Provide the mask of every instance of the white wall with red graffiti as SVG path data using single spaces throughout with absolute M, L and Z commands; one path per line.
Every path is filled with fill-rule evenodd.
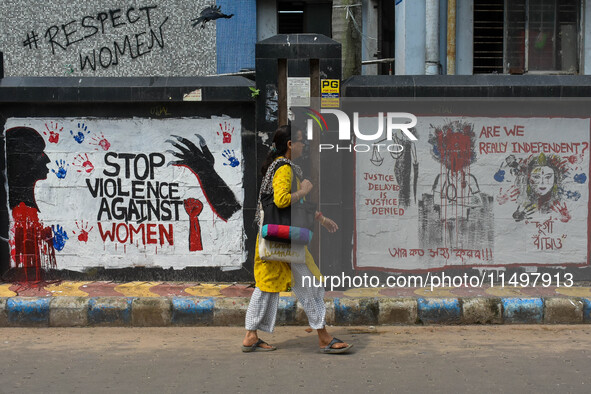
M 414 131 L 419 140 L 411 141 L 399 132 L 394 141 L 381 141 L 382 147 L 362 148 L 356 153 L 355 206 L 356 223 L 355 242 L 355 267 L 397 271 L 418 271 L 451 267 L 479 267 L 588 265 L 589 154 L 590 118 L 525 118 L 433 117 L 418 117 L 418 123 Z M 365 118 L 360 121 L 360 129 L 377 130 L 377 118 Z
M 160 120 L 135 118 L 131 119 L 67 118 L 9 118 L 5 125 L 10 223 L 10 241 L 13 267 L 53 268 L 80 271 L 92 267 L 118 268 L 142 266 L 180 269 L 199 266 L 239 268 L 246 258 L 243 223 L 243 172 L 240 119 L 213 117 L 209 119 L 184 118 Z

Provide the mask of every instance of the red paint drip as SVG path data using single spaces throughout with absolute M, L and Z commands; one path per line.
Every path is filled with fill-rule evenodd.
M 21 202 L 18 206 L 14 207 L 12 211 L 12 215 L 14 222 L 12 231 L 14 235 L 14 246 L 11 250 L 12 258 L 17 268 L 20 267 L 24 268 L 25 278 L 25 282 L 29 282 L 29 269 L 35 269 L 35 281 L 41 281 L 42 269 L 56 268 L 55 251 L 53 245 L 53 235 L 50 227 L 44 227 L 38 217 L 38 212 L 36 208 L 30 207 Z

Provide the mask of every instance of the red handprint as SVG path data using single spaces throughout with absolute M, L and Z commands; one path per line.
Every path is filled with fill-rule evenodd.
M 48 135 L 47 133 L 48 131 L 49 133 L 48 141 L 51 143 L 57 144 L 59 142 L 59 138 L 60 136 L 59 132 L 63 131 L 63 127 L 60 128 L 57 122 L 56 121 L 55 126 L 53 121 L 51 121 L 49 126 L 46 122 L 45 125 L 47 132 L 44 132 L 43 131 L 44 135 Z
M 499 194 L 496 198 L 496 199 L 500 206 L 501 205 L 505 204 L 508 200 L 509 199 L 507 191 L 506 193 L 503 193 L 503 188 L 500 188 Z
M 504 194 L 503 192 L 503 188 L 501 188 L 499 194 L 496 198 L 499 205 L 503 205 L 504 204 L 509 200 L 510 200 L 514 202 L 516 201 L 520 193 L 519 189 L 515 186 L 511 186 Z
M 581 154 L 577 155 L 572 155 L 567 157 L 568 162 L 571 164 L 579 164 L 583 162 L 583 155 Z
M 110 142 L 106 139 L 102 132 L 101 134 L 100 132 L 100 136 L 94 136 L 91 140 L 90 144 L 93 145 L 98 146 L 94 149 L 98 151 L 100 147 L 101 149 L 105 151 L 109 150 L 110 146 L 111 146 Z
M 517 197 L 518 198 L 520 194 L 520 190 L 515 186 L 510 186 L 512 187 L 508 190 L 509 196 L 509 197 L 513 203 L 514 202 L 517 201 Z
M 196 251 L 203 250 L 198 215 L 202 212 L 203 208 L 203 204 L 200 200 L 192 198 L 184 199 L 184 206 L 186 211 L 190 218 L 189 249 L 191 251 Z
M 560 202 L 556 201 L 552 207 L 551 206 L 552 210 L 560 214 L 560 221 L 564 222 L 564 223 L 568 222 L 571 218 L 571 216 L 567 208 L 566 203 L 564 203 L 564 206 L 561 206 Z
M 234 134 L 234 128 L 233 126 L 230 131 L 230 125 L 230 124 L 226 122 L 224 122 L 222 127 L 222 123 L 219 124 L 221 130 L 223 134 L 223 142 L 224 144 L 231 143 L 233 132 Z M 218 137 L 220 134 L 218 131 L 217 133 Z
M 83 157 L 82 154 L 78 154 L 75 158 L 73 162 L 73 166 L 80 167 L 76 172 L 80 172 L 85 171 L 86 173 L 90 173 L 94 170 L 94 166 L 90 161 L 87 154 L 85 153 Z
M 88 227 L 89 223 L 88 222 L 84 223 L 82 221 L 80 225 L 77 221 L 76 224 L 77 229 L 78 227 L 78 241 L 87 243 L 89 232 L 93 230 L 93 226 L 91 226 L 89 230 Z M 77 233 L 73 231 L 71 231 L 75 234 Z

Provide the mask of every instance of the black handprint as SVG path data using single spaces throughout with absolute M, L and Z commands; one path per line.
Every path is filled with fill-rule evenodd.
M 204 139 L 201 135 L 196 134 L 200 147 L 198 147 L 191 141 L 183 137 L 172 135 L 177 141 L 169 140 L 165 141 L 172 144 L 179 152 L 170 150 L 166 151 L 179 159 L 168 164 L 187 167 L 196 175 L 207 201 L 216 215 L 225 221 L 229 219 L 234 213 L 241 209 L 241 205 L 237 200 L 234 194 L 221 177 L 217 173 L 214 168 L 215 159 L 208 148 Z
M 525 206 L 523 210 L 522 210 L 518 207 L 516 211 L 512 215 L 515 221 L 519 222 L 525 219 L 531 219 L 537 207 L 533 204 L 529 204 Z

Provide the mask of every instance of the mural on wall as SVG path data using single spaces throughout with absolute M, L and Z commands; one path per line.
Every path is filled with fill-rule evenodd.
M 226 117 L 213 117 L 209 119 L 137 119 L 11 118 L 6 121 L 6 141 L 9 206 L 11 214 L 10 239 L 13 267 L 25 267 L 37 277 L 43 269 L 52 268 L 80 271 L 92 267 L 117 268 L 139 266 L 173 268 L 177 269 L 196 266 L 239 268 L 245 259 L 242 210 L 243 194 L 243 169 L 241 151 L 240 120 Z
M 47 165 L 51 162 L 45 151 L 46 144 L 43 138 L 35 129 L 28 127 L 15 127 L 7 130 L 6 135 L 7 169 L 7 178 L 11 186 L 8 191 L 9 201 L 9 210 L 13 218 L 10 241 L 12 263 L 16 266 L 25 268 L 25 280 L 33 280 L 40 281 L 42 269 L 55 268 L 56 264 L 54 241 L 52 227 L 45 226 L 39 218 L 39 210 L 35 194 L 35 186 L 38 181 L 47 179 L 49 172 Z M 59 228 L 56 240 L 59 248 L 63 239 Z M 31 272 L 34 271 L 34 276 L 28 277 Z
M 492 210 L 493 198 L 480 190 L 478 180 L 471 171 L 472 166 L 476 161 L 474 124 L 462 121 L 454 121 L 439 125 L 430 125 L 432 131 L 429 135 L 428 140 L 432 157 L 440 166 L 440 173 L 435 177 L 430 193 L 424 193 L 419 205 L 419 218 L 420 228 L 419 232 L 420 248 L 425 249 L 437 249 L 443 245 L 449 249 L 462 249 L 468 245 L 475 250 L 492 250 L 494 239 L 493 229 L 494 217 Z
M 588 265 L 588 245 L 589 161 L 590 119 L 566 118 L 509 118 L 451 117 L 420 117 L 414 132 L 419 141 L 405 141 L 401 135 L 393 139 L 405 149 L 401 152 L 395 153 L 369 151 L 356 153 L 356 203 L 355 266 L 360 269 L 367 268 L 397 271 L 418 271 L 448 267 L 499 267 L 513 265 Z M 371 130 L 375 129 L 376 118 L 364 118 L 359 125 Z
M 221 6 L 217 6 L 213 5 L 215 6 L 210 6 L 205 8 L 200 12 L 200 16 L 197 18 L 191 19 L 192 25 L 194 27 L 200 24 L 202 29 L 204 29 L 207 22 L 215 20 L 222 18 L 229 19 L 233 17 L 233 13 L 228 15 L 221 12 Z
M 204 0 L 155 2 L 121 1 L 68 1 L 56 0 L 44 3 L 42 8 L 32 7 L 29 0 L 15 0 L 4 6 L 0 6 L 0 28 L 7 33 L 0 37 L 0 46 L 5 54 L 5 64 L 6 74 L 12 76 L 76 76 L 80 75 L 101 76 L 210 75 L 216 72 L 216 32 L 214 23 L 207 29 L 200 29 L 197 36 L 191 27 L 192 23 L 190 16 L 201 10 L 209 10 L 198 23 L 230 17 L 209 6 L 211 2 Z
M 416 148 L 413 142 L 394 133 L 392 143 L 399 146 L 399 148 L 386 153 L 380 151 L 378 147 L 374 146 L 372 150 L 372 155 L 370 162 L 377 167 L 381 166 L 384 162 L 383 154 L 389 154 L 394 160 L 394 174 L 396 182 L 400 188 L 398 198 L 400 207 L 408 207 L 411 203 L 411 193 L 413 202 L 416 203 L 417 184 L 419 172 L 419 165 L 416 152 Z M 387 141 L 384 139 L 377 142 L 381 145 Z M 409 130 L 416 135 L 416 129 Z

